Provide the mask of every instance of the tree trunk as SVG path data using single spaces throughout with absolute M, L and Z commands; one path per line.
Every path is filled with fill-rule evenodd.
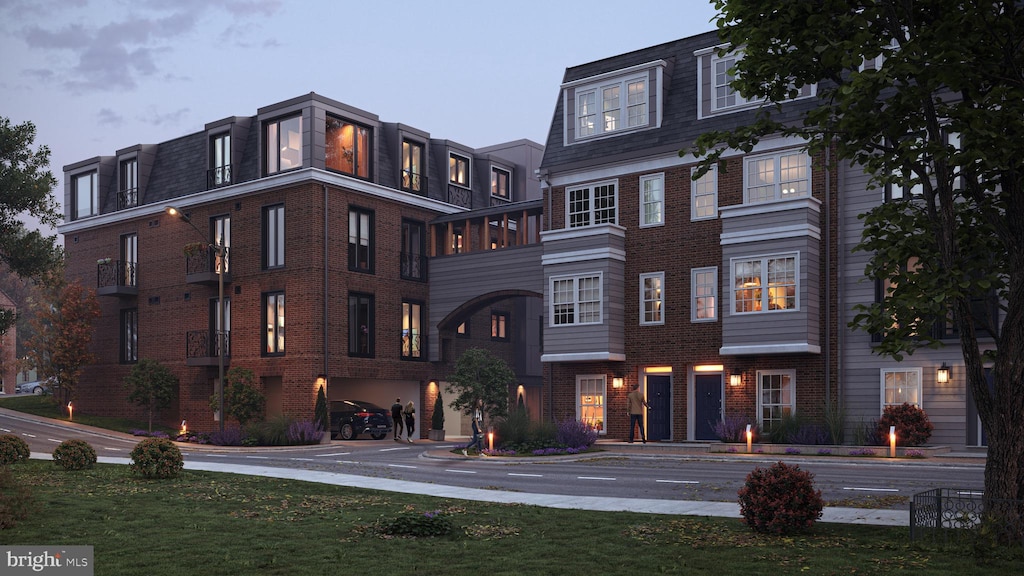
M 985 427 L 988 439 L 988 449 L 985 473 L 984 501 L 985 521 L 991 523 L 1002 541 L 1020 543 L 1024 535 L 1024 419 L 1019 400 L 999 404 L 993 423 Z

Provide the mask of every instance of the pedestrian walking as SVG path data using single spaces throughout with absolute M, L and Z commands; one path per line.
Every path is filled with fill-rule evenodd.
M 478 454 L 483 454 L 483 450 L 482 441 L 483 437 L 482 430 L 482 400 L 478 399 L 472 415 L 471 425 L 472 429 L 472 438 L 470 442 L 462 451 L 464 456 L 468 456 L 468 450 L 475 446 L 477 450 Z
M 639 389 L 639 383 L 633 384 L 633 389 L 627 396 L 627 411 L 629 418 L 629 437 L 628 442 L 633 444 L 634 438 L 634 431 L 635 427 L 639 427 L 640 436 L 643 443 L 646 444 L 646 439 L 643 421 L 644 409 L 650 407 Z
M 391 408 L 391 414 L 393 423 L 394 439 L 396 442 L 400 440 L 403 430 L 403 416 L 402 418 L 403 406 L 399 397 L 395 401 Z
M 413 435 L 415 431 L 415 409 L 413 401 L 409 401 L 406 405 L 403 412 L 408 443 L 413 443 Z

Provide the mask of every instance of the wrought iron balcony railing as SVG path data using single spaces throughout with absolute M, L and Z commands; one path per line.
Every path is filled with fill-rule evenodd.
M 116 260 L 105 259 L 97 262 L 97 295 L 134 296 L 138 294 L 136 271 L 136 263 Z

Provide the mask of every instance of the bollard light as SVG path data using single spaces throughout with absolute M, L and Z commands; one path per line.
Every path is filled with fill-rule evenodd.
M 187 432 L 187 421 L 183 419 L 181 423 L 180 434 L 181 435 L 185 435 Z
M 890 450 L 890 457 L 895 458 L 896 456 L 896 439 L 895 426 L 890 426 L 889 436 Z
M 69 417 L 69 421 L 73 420 L 73 410 L 72 403 L 69 401 L 67 405 Z
M 494 446 L 494 435 L 493 431 L 489 431 L 491 432 L 488 432 L 488 449 L 493 452 Z
M 751 426 L 749 423 L 746 427 L 746 432 L 747 452 L 752 454 L 752 435 Z

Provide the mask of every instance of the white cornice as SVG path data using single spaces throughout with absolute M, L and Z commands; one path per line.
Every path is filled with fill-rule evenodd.
M 724 346 L 720 348 L 719 354 L 724 356 L 774 354 L 784 354 L 803 353 L 820 354 L 821 350 L 821 346 L 799 342 L 793 343 L 762 345 L 750 345 Z
M 656 66 L 661 67 L 667 66 L 667 61 L 660 59 L 620 69 L 564 83 L 560 86 L 563 89 L 570 87 L 583 85 L 600 82 L 609 78 L 624 76 L 652 68 Z
M 625 361 L 625 354 L 619 353 L 615 353 L 608 351 L 602 352 L 576 353 L 552 354 L 543 354 L 541 357 L 541 362 L 577 362 L 600 361 Z

